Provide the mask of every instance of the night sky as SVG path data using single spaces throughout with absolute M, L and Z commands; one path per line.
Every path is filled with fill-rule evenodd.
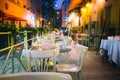
M 61 9 L 62 2 L 65 0 L 58 0 L 55 2 L 59 5 L 54 9 Z

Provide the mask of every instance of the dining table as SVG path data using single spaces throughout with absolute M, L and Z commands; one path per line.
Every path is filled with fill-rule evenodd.
M 101 41 L 100 48 L 106 49 L 108 51 L 107 55 L 109 56 L 109 61 L 111 61 L 115 63 L 115 65 L 116 63 L 119 68 L 120 66 L 120 40 L 114 40 L 116 39 L 111 40 L 107 39 L 102 39 Z
M 46 44 L 42 44 L 38 42 L 34 42 L 34 44 L 33 42 L 31 48 L 27 50 L 28 49 L 23 49 L 22 53 L 22 57 L 23 55 L 26 59 L 26 64 L 29 64 L 25 66 L 30 66 L 31 62 L 30 57 L 33 57 L 31 55 L 31 51 L 36 52 L 40 51 L 38 52 L 42 53 L 46 53 L 48 50 L 48 54 L 51 52 L 49 51 L 54 51 L 55 52 L 55 56 L 58 56 L 59 54 L 59 47 L 54 45 Z M 38 54 L 35 53 L 33 54 L 37 56 L 38 55 L 38 59 L 40 55 Z M 29 67 L 29 69 L 30 69 L 30 68 Z
M 33 50 L 39 51 L 42 52 L 46 51 L 44 52 L 52 50 L 55 51 L 56 57 L 56 59 L 59 63 L 59 59 L 57 59 L 59 55 L 63 53 L 63 55 L 64 53 L 66 57 L 67 55 L 66 62 L 68 59 L 68 57 L 70 50 L 71 52 L 70 41 L 68 37 L 60 36 L 48 36 L 50 37 L 45 36 L 45 38 L 43 35 L 42 37 L 38 37 L 37 40 L 36 40 L 33 42 L 32 42 L 31 46 L 32 47 L 27 50 L 23 50 L 22 55 L 23 56 L 25 56 L 28 64 L 30 64 L 30 56 L 31 58 L 30 52 Z M 62 59 L 61 57 L 60 60 Z

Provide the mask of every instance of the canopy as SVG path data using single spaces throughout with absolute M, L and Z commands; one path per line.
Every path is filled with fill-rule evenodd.
M 67 12 L 68 12 L 76 7 L 78 7 L 82 1 L 83 0 L 71 0 L 69 5 L 66 11 Z
M 27 21 L 24 19 L 20 18 L 13 15 L 8 14 L 6 13 L 0 12 L 0 20 L 2 20 L 2 15 L 4 18 L 4 20 L 10 20 L 23 21 Z

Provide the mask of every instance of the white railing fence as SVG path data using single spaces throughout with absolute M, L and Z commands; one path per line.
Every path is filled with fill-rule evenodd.
M 28 49 L 29 49 L 29 45 L 28 42 L 31 41 L 31 42 L 36 39 L 36 36 L 30 33 L 33 33 L 30 31 L 25 31 L 23 32 L 19 32 L 21 33 L 25 34 L 24 35 L 23 41 L 19 42 L 20 43 L 15 43 L 15 37 L 11 36 L 11 32 L 0 32 L 0 35 L 8 35 L 8 47 L 6 47 L 2 49 L 0 49 L 0 54 L 1 54 L 6 51 L 7 53 L 6 52 L 7 56 L 5 59 L 5 61 L 2 67 L 2 71 L 1 69 L 2 73 L 1 71 L 0 74 L 6 74 L 7 72 L 6 73 L 6 68 L 11 67 L 13 67 L 8 69 L 12 69 L 11 72 L 11 73 L 15 73 L 15 68 L 16 64 L 21 65 L 22 65 L 22 69 L 23 68 L 25 72 L 28 71 L 28 67 L 26 65 L 28 64 L 25 65 L 22 60 L 20 56 L 17 52 L 16 47 L 21 46 L 23 47 L 21 48 Z M 32 35 L 32 38 L 28 39 L 28 33 Z M 20 66 L 16 67 L 18 68 L 18 72 L 21 71 L 19 70 Z M 18 61 L 16 61 L 17 58 Z M 11 63 L 10 61 L 11 59 Z

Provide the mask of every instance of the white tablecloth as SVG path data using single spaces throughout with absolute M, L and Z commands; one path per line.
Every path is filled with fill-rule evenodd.
M 120 64 L 120 41 L 118 40 L 112 40 L 102 39 L 101 41 L 100 48 L 102 48 L 108 50 L 108 54 L 107 55 L 109 56 L 109 60 L 111 60 L 119 66 Z

